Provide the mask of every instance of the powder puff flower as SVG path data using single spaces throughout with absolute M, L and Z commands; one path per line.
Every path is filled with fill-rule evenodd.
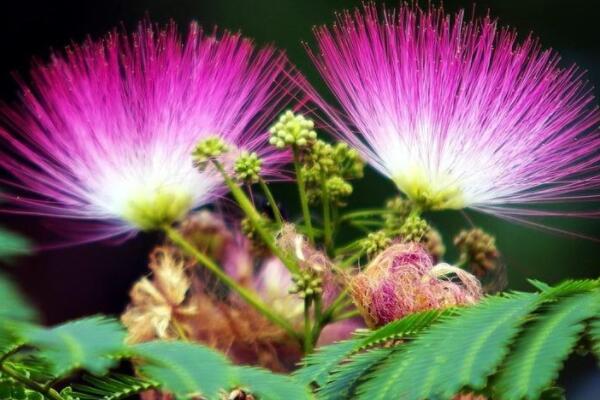
M 412 243 L 398 243 L 390 246 L 371 261 L 364 270 L 351 277 L 349 285 L 353 300 L 369 326 L 381 326 L 412 313 L 432 309 L 439 309 L 461 305 L 473 304 L 481 298 L 482 294 L 480 283 L 474 276 L 463 270 L 443 263 L 434 266 L 431 257 L 420 245 Z M 448 276 L 455 276 L 457 280 L 451 280 Z
M 178 220 L 191 209 L 212 202 L 225 191 L 222 178 L 210 169 L 200 172 L 194 168 L 191 155 L 195 145 L 203 138 L 217 136 L 237 151 L 256 151 L 262 159 L 262 172 L 268 176 L 278 176 L 278 168 L 287 156 L 268 147 L 268 125 L 299 91 L 285 55 L 269 47 L 256 50 L 251 42 L 237 34 L 207 35 L 193 22 L 186 37 L 180 37 L 174 23 L 161 30 L 143 22 L 135 33 L 129 34 L 113 32 L 102 39 L 69 47 L 64 54 L 54 54 L 49 64 L 33 66 L 31 84 L 20 83 L 23 94 L 19 105 L 1 107 L 0 137 L 5 142 L 0 157 L 0 163 L 14 178 L 7 183 L 20 190 L 21 196 L 10 196 L 13 212 L 90 221 L 101 221 L 100 225 L 76 225 L 87 227 L 83 240 L 93 240 L 131 233 L 141 229 L 154 229 Z
M 367 6 L 363 12 L 344 13 L 332 29 L 324 27 L 315 30 L 318 50 L 309 52 L 324 79 L 339 101 L 344 113 L 339 112 L 320 100 L 320 105 L 329 116 L 329 128 L 354 145 L 378 172 L 392 179 L 400 190 L 425 209 L 458 209 L 469 207 L 501 215 L 534 214 L 533 210 L 518 209 L 515 204 L 566 201 L 595 196 L 600 188 L 599 135 L 591 130 L 600 119 L 591 91 L 582 79 L 583 74 L 574 66 L 565 69 L 559 66 L 559 56 L 551 50 L 542 50 L 536 39 L 529 37 L 519 43 L 515 31 L 499 27 L 491 18 L 464 21 L 462 11 L 452 17 L 433 7 L 426 11 L 404 5 L 397 11 L 384 11 L 381 18 L 374 6 Z

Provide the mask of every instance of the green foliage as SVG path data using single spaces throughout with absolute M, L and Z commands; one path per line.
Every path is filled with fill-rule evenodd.
M 114 373 L 108 376 L 100 377 L 87 375 L 83 379 L 86 383 L 85 385 L 79 384 L 73 385 L 73 389 L 69 394 L 69 396 L 84 400 L 119 400 L 128 398 L 136 394 L 146 390 L 158 388 L 159 386 L 157 382 L 137 377 Z
M 308 399 L 312 399 L 311 394 L 307 386 L 300 384 L 290 376 L 275 374 L 263 369 L 248 367 L 235 367 L 233 371 L 234 376 L 233 383 L 237 386 L 250 393 L 262 400 L 299 399 L 297 400 Z
M 317 392 L 318 398 L 330 400 L 347 398 L 374 399 L 400 398 L 405 399 L 425 399 L 450 398 L 460 391 L 483 391 L 498 399 L 543 398 L 560 398 L 562 391 L 551 386 L 565 358 L 574 348 L 589 322 L 589 332 L 596 350 L 600 341 L 600 291 L 597 280 L 566 281 L 554 288 L 537 281 L 538 293 L 516 293 L 488 297 L 476 305 L 444 311 L 432 311 L 412 315 L 383 327 L 374 332 L 357 334 L 352 340 L 325 347 L 305 359 L 303 368 L 296 373 L 306 381 L 313 381 L 319 385 Z M 372 350 L 377 344 L 386 346 Z
M 401 319 L 390 323 L 372 332 L 362 335 L 362 339 L 360 343 L 360 348 L 368 347 L 394 339 L 401 339 L 418 333 L 429 326 L 441 317 L 451 315 L 455 309 L 446 309 L 444 310 L 429 310 L 412 314 Z
M 5 400 L 44 400 L 44 396 L 42 394 L 32 390 L 27 389 L 17 382 L 11 379 L 5 378 L 0 375 L 0 399 Z
M 307 384 L 314 382 L 321 385 L 326 382 L 329 372 L 337 366 L 341 362 L 356 350 L 358 346 L 358 340 L 347 340 L 331 345 L 322 347 L 315 352 L 304 358 L 303 363 L 303 367 L 297 370 L 294 374 L 295 378 L 299 381 Z
M 434 326 L 398 352 L 392 355 L 380 366 L 371 373 L 369 381 L 359 388 L 359 398 L 370 399 L 385 399 L 392 398 L 421 399 L 439 396 L 446 398 L 451 396 L 467 385 L 477 388 L 484 388 L 487 377 L 506 353 L 511 340 L 515 336 L 528 313 L 533 309 L 538 296 L 531 294 L 519 294 L 505 297 L 498 296 L 486 299 L 477 306 L 464 308 L 453 318 L 449 318 Z
M 291 377 L 274 374 L 264 369 L 232 366 L 227 359 L 219 353 L 206 347 L 197 344 L 178 342 L 163 342 L 155 341 L 134 346 L 136 353 L 151 362 L 140 365 L 140 372 L 152 380 L 157 382 L 166 390 L 174 394 L 179 398 L 188 399 L 202 395 L 204 399 L 218 399 L 219 392 L 238 387 L 254 394 L 265 400 L 290 399 L 311 399 L 310 394 L 306 386 L 298 383 Z
M 600 360 L 600 318 L 597 318 L 591 322 L 590 327 L 590 334 L 592 341 L 593 345 L 593 349 L 595 353 L 597 358 Z
M 31 253 L 31 244 L 29 240 L 24 237 L 7 230 L 3 228 L 0 228 L 0 260 L 5 261 L 17 256 L 25 255 Z
M 340 342 L 332 345 L 322 347 L 315 352 L 304 359 L 302 364 L 303 366 L 294 373 L 295 377 L 301 382 L 308 383 L 314 382 L 321 386 L 329 380 L 328 375 L 343 361 L 351 355 L 362 349 L 391 340 L 396 340 L 416 334 L 430 325 L 441 316 L 450 314 L 453 310 L 431 310 L 410 315 L 400 320 L 395 321 L 376 330 L 361 334 L 357 334 L 354 339 Z
M 550 306 L 548 311 L 539 317 L 525 333 L 516 341 L 512 353 L 508 356 L 500 373 L 495 388 L 506 399 L 537 398 L 543 389 L 549 385 L 556 376 L 562 363 L 576 343 L 585 326 L 584 321 L 595 316 L 600 313 L 600 291 L 579 294 Z
M 21 325 L 35 320 L 37 316 L 35 312 L 24 298 L 20 294 L 15 286 L 4 275 L 0 274 L 0 356 L 19 344 L 21 340 L 18 333 Z
M 4 275 L 0 274 L 0 326 L 2 322 L 10 320 L 15 321 L 33 321 L 36 317 L 36 313 L 33 309 L 19 292 L 15 285 L 7 279 Z
M 396 350 L 388 348 L 380 348 L 353 355 L 344 363 L 332 371 L 327 380 L 319 389 L 316 396 L 320 400 L 338 400 L 355 398 L 356 394 L 355 391 L 359 383 L 361 383 L 364 376 L 375 366 L 381 363 L 391 354 Z
M 141 373 L 149 378 L 158 382 L 168 391 L 181 398 L 189 398 L 201 395 L 210 399 L 216 398 L 219 390 L 227 387 L 231 379 L 231 371 L 227 359 L 218 352 L 202 346 L 189 343 L 177 342 L 164 342 L 156 341 L 141 344 L 134 347 L 135 351 L 146 360 L 151 361 L 140 366 Z
M 39 327 L 30 328 L 24 334 L 27 344 L 34 346 L 39 350 L 39 355 L 50 363 L 52 373 L 57 376 L 64 375 L 76 369 L 84 369 L 98 375 L 106 373 L 126 351 L 124 346 L 125 332 L 123 328 L 116 320 L 103 317 L 92 317 L 66 323 L 50 329 Z

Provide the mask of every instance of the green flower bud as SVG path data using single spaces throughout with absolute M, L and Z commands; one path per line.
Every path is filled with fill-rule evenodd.
M 278 122 L 273 125 L 269 130 L 270 136 L 269 143 L 279 148 L 283 148 L 287 146 L 306 147 L 316 139 L 317 135 L 314 129 L 314 122 L 300 114 L 295 114 L 291 111 L 287 111 L 279 118 Z
M 217 158 L 228 151 L 228 147 L 224 140 L 216 136 L 211 136 L 199 142 L 195 148 L 192 154 L 194 165 L 201 170 L 205 169 L 209 161 L 213 160 Z
M 346 180 L 362 178 L 364 174 L 364 162 L 361 158 L 357 150 L 342 142 L 338 142 L 333 149 L 333 159 L 338 171 L 336 172 Z
M 326 185 L 327 190 L 329 194 L 331 201 L 339 205 L 344 205 L 343 199 L 351 195 L 353 191 L 353 187 L 346 180 L 339 176 L 333 176 L 327 180 Z
M 368 234 L 366 238 L 362 240 L 361 245 L 362 250 L 367 253 L 367 255 L 371 256 L 375 255 L 386 248 L 391 244 L 391 240 L 385 231 L 376 231 Z
M 297 294 L 302 298 L 312 298 L 315 294 L 319 294 L 323 292 L 322 284 L 322 280 L 316 273 L 308 271 L 304 271 L 297 274 L 292 275 L 293 286 L 290 290 L 290 293 Z
M 236 177 L 243 181 L 254 183 L 258 181 L 260 176 L 262 161 L 258 156 L 259 155 L 255 152 L 250 153 L 246 151 L 242 151 L 241 155 L 237 159 L 234 164 L 234 170 Z
M 412 216 L 407 217 L 404 223 L 400 229 L 400 234 L 404 242 L 421 242 L 427 233 L 431 228 L 425 220 L 420 217 L 415 215 L 410 215 Z

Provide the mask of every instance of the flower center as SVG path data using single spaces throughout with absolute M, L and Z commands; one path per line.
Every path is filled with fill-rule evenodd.
M 407 195 L 412 201 L 425 210 L 460 209 L 464 208 L 466 204 L 462 191 L 458 185 L 452 182 L 455 180 L 449 176 L 442 176 L 432 177 L 420 168 L 413 167 L 408 172 L 398 175 L 394 180 L 399 189 Z
M 175 191 L 171 189 L 157 188 L 153 192 L 138 196 L 133 198 L 128 202 L 124 216 L 127 220 L 143 230 L 152 230 L 157 229 L 166 224 L 170 224 L 178 220 L 188 212 L 192 203 L 192 198 L 188 194 Z

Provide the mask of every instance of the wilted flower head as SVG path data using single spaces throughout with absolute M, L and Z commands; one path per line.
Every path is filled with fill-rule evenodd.
M 368 324 L 372 326 L 379 326 L 401 318 L 408 314 L 424 310 L 442 308 L 473 303 L 481 297 L 481 287 L 476 278 L 461 269 L 444 264 L 433 265 L 431 257 L 421 245 L 413 243 L 392 244 L 382 252 L 362 271 L 353 276 L 349 283 L 350 291 L 355 303 Z M 447 277 L 451 275 L 456 275 L 458 282 Z
M 225 191 L 221 178 L 212 168 L 199 173 L 192 164 L 192 151 L 199 140 L 209 137 L 219 137 L 235 152 L 256 152 L 262 159 L 262 175 L 279 175 L 277 167 L 287 156 L 268 145 L 268 126 L 292 97 L 296 97 L 298 89 L 285 56 L 269 47 L 257 51 L 251 41 L 235 34 L 206 35 L 195 23 L 191 24 L 186 37 L 180 37 L 174 24 L 162 29 L 143 22 L 133 34 L 114 32 L 97 41 L 88 40 L 81 45 L 73 45 L 63 54 L 54 54 L 47 65 L 38 64 L 32 69 L 32 84 L 21 83 L 22 97 L 19 105 L 1 107 L 0 113 L 4 122 L 0 127 L 0 135 L 7 144 L 0 158 L 0 165 L 13 175 L 13 186 L 26 194 L 12 197 L 13 211 L 81 220 L 99 220 L 103 223 L 88 227 L 86 241 L 123 234 L 142 229 L 153 229 L 181 218 L 189 210 L 212 201 Z
M 463 11 L 449 17 L 442 9 L 432 7 L 425 11 L 406 5 L 395 11 L 384 11 L 382 17 L 371 4 L 361 12 L 343 14 L 332 30 L 324 27 L 315 30 L 319 50 L 309 53 L 345 112 L 344 116 L 322 101 L 320 105 L 328 114 L 331 129 L 353 144 L 376 169 L 394 181 L 400 190 L 423 208 L 437 209 L 470 207 L 502 215 L 519 214 L 528 211 L 511 208 L 515 204 L 574 200 L 600 188 L 599 152 L 600 138 L 596 132 L 588 132 L 599 120 L 599 112 L 590 106 L 594 99 L 579 70 L 574 66 L 564 69 L 559 66 L 559 56 L 551 50 L 543 50 L 534 38 L 528 37 L 519 44 L 515 31 L 500 27 L 488 17 L 478 20 L 465 21 Z
M 186 295 L 192 284 L 185 270 L 183 260 L 167 247 L 159 247 L 151 253 L 149 267 L 153 274 L 151 278 L 144 277 L 135 284 L 130 292 L 131 303 L 122 317 L 122 321 L 128 329 L 130 341 L 134 343 L 158 338 L 165 339 L 179 337 L 175 326 L 177 318 L 182 318 L 195 314 L 195 307 L 186 303 Z

